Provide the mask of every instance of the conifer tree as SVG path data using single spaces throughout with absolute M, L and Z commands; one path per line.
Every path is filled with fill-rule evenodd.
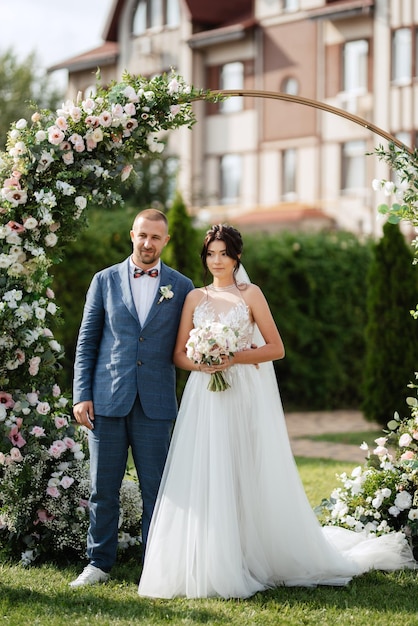
M 170 239 L 170 243 L 164 251 L 164 260 L 172 267 L 176 269 L 192 279 L 196 283 L 200 283 L 202 274 L 200 258 L 199 257 L 199 244 L 197 240 L 197 232 L 193 226 L 191 217 L 188 213 L 183 198 L 179 191 L 176 191 L 172 205 L 167 214 L 169 226 Z
M 418 341 L 418 322 L 413 319 L 410 312 L 416 306 L 418 290 L 418 278 L 417 271 L 413 264 L 413 255 L 398 226 L 387 221 L 383 230 L 383 238 L 376 244 L 368 275 L 367 320 L 365 337 L 366 341 L 366 354 L 363 381 L 363 397 L 362 408 L 366 418 L 386 426 L 396 410 L 402 415 L 405 408 L 406 397 L 411 394 L 406 385 L 414 379 Z

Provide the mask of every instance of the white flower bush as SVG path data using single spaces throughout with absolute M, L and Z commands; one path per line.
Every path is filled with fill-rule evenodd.
M 60 313 L 51 288 L 50 267 L 60 260 L 60 248 L 77 234 L 85 222 L 86 210 L 91 203 L 112 205 L 121 200 L 117 190 L 131 174 L 135 160 L 164 148 L 164 133 L 182 126 L 190 127 L 195 122 L 190 102 L 197 98 L 210 98 L 210 94 L 194 90 L 175 74 L 154 77 L 150 80 L 125 73 L 121 82 L 104 89 L 99 85 L 95 96 L 65 102 L 58 111 L 35 110 L 30 120 L 22 119 L 13 124 L 7 138 L 6 152 L 0 155 L 0 534 L 0 554 L 29 564 L 37 559 L 70 554 L 84 554 L 88 519 L 88 451 L 85 431 L 72 422 L 69 396 L 62 392 L 56 382 L 62 351 L 51 330 Z M 138 533 L 141 511 L 138 484 L 131 483 L 122 489 L 121 545 L 131 545 Z
M 342 486 L 336 488 L 329 499 L 325 499 L 317 509 L 323 523 L 340 526 L 356 531 L 379 535 L 391 532 L 403 531 L 409 539 L 414 549 L 414 555 L 418 559 L 418 399 L 411 396 L 408 400 L 411 416 L 401 419 L 397 413 L 388 424 L 383 436 L 375 440 L 376 446 L 372 451 L 365 442 L 360 448 L 365 451 L 366 459 L 364 466 L 357 466 L 349 476 L 345 473 L 339 475 L 338 479 Z M 410 387 L 418 387 L 411 383 Z
M 365 451 L 366 459 L 364 466 L 356 467 L 349 477 L 346 473 L 337 476 L 342 486 L 335 489 L 329 499 L 324 500 L 316 510 L 323 523 L 342 526 L 357 531 L 380 535 L 395 531 L 402 531 L 408 537 L 413 548 L 415 558 L 418 560 L 418 399 L 410 396 L 407 400 L 411 414 L 401 419 L 397 412 L 380 438 L 375 440 L 376 446 L 372 451 L 364 442 L 360 447 Z M 406 221 L 413 225 L 418 234 L 418 150 L 401 149 L 391 142 L 386 150 L 381 146 L 374 151 L 378 157 L 390 165 L 395 173 L 395 180 L 374 180 L 372 186 L 375 191 L 382 191 L 389 201 L 378 206 L 378 211 L 392 223 Z M 415 250 L 414 264 L 418 263 L 418 235 L 412 243 Z M 414 318 L 418 320 L 418 305 L 415 311 L 409 311 Z M 418 385 L 411 382 L 408 386 L 413 389 L 418 389 Z M 418 373 L 414 374 L 418 380 Z

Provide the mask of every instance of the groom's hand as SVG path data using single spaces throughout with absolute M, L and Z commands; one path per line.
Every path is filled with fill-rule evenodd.
M 73 413 L 77 423 L 86 427 L 91 431 L 94 427 L 94 413 L 93 402 L 89 400 L 90 401 L 83 401 L 76 404 L 73 408 Z

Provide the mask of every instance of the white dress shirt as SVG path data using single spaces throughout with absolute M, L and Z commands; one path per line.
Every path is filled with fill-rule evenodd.
M 158 269 L 158 276 L 154 278 L 145 274 L 134 279 L 134 271 L 137 268 L 130 257 L 129 265 L 129 269 L 131 290 L 141 326 L 143 326 L 146 320 L 147 316 L 156 296 L 160 283 L 161 262 L 160 261 L 154 266 L 150 267 L 149 270 L 154 269 Z

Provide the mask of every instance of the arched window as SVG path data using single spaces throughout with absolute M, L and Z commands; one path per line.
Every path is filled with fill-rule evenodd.
M 298 95 L 299 91 L 299 83 L 297 79 L 294 77 L 290 76 L 285 78 L 282 82 L 280 89 L 281 92 L 291 95 Z

